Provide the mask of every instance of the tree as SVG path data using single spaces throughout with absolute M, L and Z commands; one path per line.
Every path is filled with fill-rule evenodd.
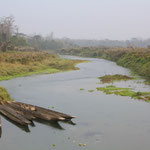
M 0 19 L 0 43 L 2 43 L 10 41 L 10 39 L 13 34 L 13 32 L 14 34 L 16 30 L 18 30 L 17 26 L 14 25 L 14 17 L 12 16 L 7 16 L 9 17 L 4 17 Z
M 0 19 L 0 49 L 3 51 L 10 50 L 8 49 L 13 49 L 13 46 L 11 42 L 11 37 L 12 39 L 13 34 L 18 33 L 18 27 L 14 25 L 14 21 L 15 21 L 13 16 L 7 16 L 9 17 L 4 17 Z

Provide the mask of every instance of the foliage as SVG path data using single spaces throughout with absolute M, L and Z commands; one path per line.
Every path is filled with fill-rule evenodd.
M 112 47 L 110 48 L 115 47 L 149 47 L 150 49 L 150 39 L 143 39 L 145 40 L 137 38 L 133 38 L 129 40 L 112 40 L 108 39 L 100 40 L 90 39 L 92 40 L 84 39 L 68 39 L 68 42 L 69 40 L 72 44 L 82 47 L 101 47 L 99 46 L 104 47 Z
M 107 59 L 113 61 L 115 61 L 117 64 L 130 69 L 134 72 L 150 81 L 150 49 L 146 48 L 103 48 L 85 47 L 85 48 L 67 49 L 63 49 L 61 52 L 61 54 L 66 54 L 88 57 L 93 57 Z
M 126 75 L 114 74 L 116 75 L 106 75 L 98 78 L 100 79 L 102 83 L 111 83 L 115 81 L 118 81 L 125 80 L 123 81 L 135 79 L 132 77 L 130 77 Z
M 26 39 L 26 38 L 20 36 L 14 35 L 13 37 L 12 35 L 10 42 L 11 40 L 11 43 L 15 46 L 28 46 L 29 45 Z
M 95 91 L 93 90 L 88 90 L 88 92 L 92 92 L 91 93 Z
M 123 96 L 128 96 L 135 99 L 139 99 L 147 101 L 150 101 L 150 92 L 136 92 L 134 91 L 130 88 L 124 88 L 118 87 L 111 85 L 110 86 L 102 87 L 98 87 L 97 89 L 98 91 L 102 91 L 107 94 L 113 94 Z
M 44 52 L 17 52 L 13 51 L 15 52 L 0 52 L 0 80 L 4 80 L 14 78 L 14 77 L 25 76 L 33 74 L 50 73 L 60 72 L 61 71 L 74 70 L 79 69 L 74 66 L 78 63 L 84 62 L 80 60 L 73 60 L 61 59 L 56 55 Z
M 0 102 L 3 101 L 13 101 L 13 100 L 10 96 L 5 88 L 1 87 L 0 88 Z
M 16 30 L 16 26 L 14 24 L 14 17 L 13 16 L 10 16 L 6 17 L 0 18 L 0 43 L 7 42 L 9 41 L 12 35 L 15 31 Z

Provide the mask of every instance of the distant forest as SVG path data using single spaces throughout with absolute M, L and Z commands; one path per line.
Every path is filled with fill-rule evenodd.
M 80 39 L 74 40 L 68 39 L 68 42 L 73 43 L 71 44 L 83 47 L 141 47 L 146 48 L 150 46 L 150 38 L 145 40 L 140 39 L 136 38 L 132 38 L 131 40 L 119 41 L 121 40 L 111 40 L 107 39 L 103 40 L 88 40 Z
M 14 49 L 20 47 L 28 47 L 38 50 L 59 50 L 67 48 L 87 47 L 113 47 L 111 48 L 118 47 L 144 47 L 142 48 L 150 47 L 150 39 L 142 40 L 143 39 L 133 38 L 130 40 L 123 41 L 115 40 L 111 40 L 107 39 L 103 40 L 90 40 L 80 39 L 60 38 L 54 38 L 52 33 L 48 36 L 44 37 L 41 35 L 36 34 L 32 35 L 27 35 L 23 33 L 20 33 L 18 27 L 13 23 L 15 22 L 14 17 L 10 16 L 6 17 L 0 18 L 0 50 L 2 50 L 4 51 L 8 49 Z

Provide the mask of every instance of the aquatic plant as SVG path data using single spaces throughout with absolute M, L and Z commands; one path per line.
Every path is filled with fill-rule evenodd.
M 135 79 L 132 77 L 130 77 L 126 75 L 117 74 L 113 75 L 106 75 L 98 78 L 100 79 L 102 83 L 111 83 L 115 81 L 119 81 L 124 80 L 125 81 Z
M 78 143 L 79 147 L 83 146 L 84 147 L 87 145 L 85 144 L 79 143 L 79 145 Z
M 91 93 L 95 91 L 93 90 L 88 90 L 88 92 L 92 92 Z
M 124 88 L 118 87 L 111 85 L 104 87 L 98 87 L 97 89 L 98 91 L 102 91 L 107 94 L 113 94 L 123 96 L 128 96 L 135 99 L 139 99 L 147 101 L 147 102 L 150 101 L 150 92 L 136 92 L 134 91 L 130 88 Z

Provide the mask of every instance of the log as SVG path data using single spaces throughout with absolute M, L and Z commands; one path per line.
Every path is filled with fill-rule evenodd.
M 38 111 L 35 109 L 33 108 L 36 108 L 27 104 L 22 104 L 24 105 L 20 104 L 19 104 L 15 102 L 11 102 L 11 104 L 9 101 L 9 106 L 10 106 L 17 110 L 22 110 L 23 112 L 28 114 L 34 117 L 33 119 L 37 118 L 40 119 L 50 121 L 50 120 L 57 121 L 61 121 L 66 119 L 62 117 L 54 114 L 41 113 L 43 112 Z
M 12 103 L 8 102 L 7 101 L 6 105 L 11 108 L 17 111 L 17 113 L 19 113 L 25 116 L 25 118 L 31 121 L 32 120 L 36 118 L 37 117 L 35 117 L 30 113 L 32 112 L 27 111 L 21 107 L 17 105 L 15 105 L 15 103 L 10 102 Z
M 19 102 L 14 102 L 17 104 L 28 109 L 32 109 L 36 111 L 38 111 L 45 114 L 55 115 L 60 116 L 66 119 L 72 119 L 77 117 L 75 116 L 71 116 L 67 114 L 62 113 L 55 111 L 44 108 L 38 106 L 30 105 L 32 104 L 27 104 Z
M 8 106 L 9 105 L 2 104 L 3 109 L 9 113 L 12 114 L 12 115 L 20 120 L 21 120 L 27 124 L 30 124 L 32 122 L 28 120 L 24 115 L 19 113 L 19 111 L 17 111 Z
M 19 102 L 1 101 L 0 104 L 0 113 L 4 115 L 4 117 L 8 118 L 11 121 L 18 124 L 19 125 L 28 127 L 28 125 L 34 123 L 31 121 L 35 120 L 44 121 L 67 121 L 73 119 L 71 118 L 75 118 L 75 116 L 71 116 L 67 114 L 66 114 L 51 110 L 37 106 L 31 105 L 32 104 L 27 104 Z M 1 117 L 0 119 L 0 137 L 1 135 Z
M 16 114 L 17 113 L 13 110 L 3 105 L 0 105 L 0 111 L 2 114 L 15 122 L 19 123 L 17 124 L 28 126 L 26 125 L 30 124 L 30 121 L 23 117 L 23 116 Z

